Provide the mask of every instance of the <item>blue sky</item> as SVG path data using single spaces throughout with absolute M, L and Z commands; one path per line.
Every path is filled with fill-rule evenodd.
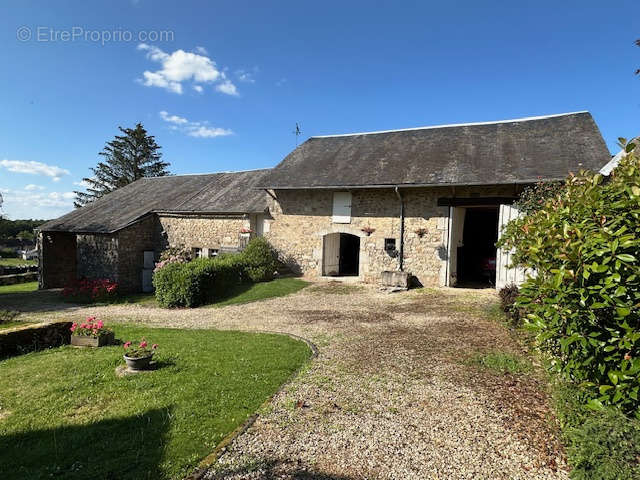
M 295 146 L 294 123 L 301 122 L 301 140 L 314 135 L 505 119 L 584 110 L 591 110 L 611 150 L 615 152 L 617 136 L 637 134 L 640 109 L 640 78 L 632 74 L 640 65 L 640 49 L 633 44 L 640 34 L 637 0 L 603 2 L 599 0 L 515 2 L 510 1 L 386 2 L 294 2 L 113 0 L 109 1 L 4 1 L 0 8 L 0 187 L 5 199 L 4 213 L 13 218 L 52 218 L 72 209 L 73 190 L 99 159 L 97 153 L 117 132 L 117 125 L 131 126 L 140 121 L 155 136 L 174 174 L 273 167 Z

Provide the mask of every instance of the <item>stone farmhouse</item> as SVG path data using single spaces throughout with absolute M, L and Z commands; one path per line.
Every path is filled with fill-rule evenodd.
M 153 262 L 167 246 L 186 246 L 199 256 L 212 256 L 220 252 L 241 249 L 251 234 L 266 237 L 293 271 L 311 278 L 332 278 L 379 283 L 383 271 L 406 271 L 424 286 L 491 285 L 500 286 L 522 280 L 522 272 L 509 268 L 509 253 L 495 250 L 500 227 L 519 213 L 511 206 L 525 187 L 540 180 L 557 181 L 581 169 L 598 170 L 612 158 L 590 112 L 580 112 L 497 122 L 440 126 L 309 138 L 273 169 L 204 175 L 191 175 L 141 179 L 39 228 L 41 288 L 59 287 L 76 278 L 112 278 L 127 292 L 149 288 Z

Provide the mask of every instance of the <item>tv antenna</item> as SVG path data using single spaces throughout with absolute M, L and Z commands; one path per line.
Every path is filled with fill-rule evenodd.
M 292 133 L 295 135 L 296 139 L 296 148 L 298 145 L 298 140 L 299 134 L 300 136 L 302 132 L 300 128 L 298 123 L 296 122 L 295 126 L 295 130 Z

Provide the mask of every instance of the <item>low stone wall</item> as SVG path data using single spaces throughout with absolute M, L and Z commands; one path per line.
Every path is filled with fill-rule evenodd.
M 54 323 L 45 323 L 30 325 L 4 330 L 0 330 L 0 359 L 43 349 L 55 347 L 62 345 L 69 344 L 71 335 L 70 328 L 73 322 L 56 322 Z
M 38 275 L 37 271 L 35 272 L 31 272 L 19 274 L 3 275 L 0 276 L 0 286 L 6 285 L 10 285 L 29 282 L 38 281 Z

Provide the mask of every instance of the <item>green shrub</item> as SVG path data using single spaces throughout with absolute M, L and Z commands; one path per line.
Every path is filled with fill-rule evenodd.
M 164 307 L 196 307 L 210 302 L 214 300 L 218 292 L 224 292 L 241 282 L 244 276 L 244 263 L 239 254 L 218 259 L 210 258 L 203 258 L 184 263 L 170 263 L 157 270 L 154 275 L 153 281 L 156 292 L 156 298 L 159 304 Z
M 249 279 L 254 282 L 258 282 L 267 281 L 273 279 L 274 274 L 278 268 L 277 257 L 270 244 L 263 237 L 258 237 L 251 240 L 246 248 L 241 254 L 245 263 L 245 271 Z
M 640 415 L 640 154 L 633 143 L 625 145 L 627 153 L 608 180 L 599 174 L 584 172 L 570 176 L 561 192 L 546 200 L 542 208 L 507 225 L 498 246 L 514 250 L 513 263 L 536 270 L 537 276 L 529 279 L 522 285 L 516 306 L 527 311 L 527 323 L 535 332 L 537 345 L 551 356 L 550 366 L 567 380 L 580 383 L 590 392 L 590 408 L 602 409 L 604 405 L 617 405 L 625 412 Z
M 599 411 L 593 411 L 585 407 L 585 398 L 577 388 L 565 384 L 557 386 L 554 394 L 557 414 L 559 419 L 570 465 L 572 466 L 571 478 L 575 480 L 636 480 L 640 478 L 640 421 L 626 417 L 617 408 L 607 407 Z

